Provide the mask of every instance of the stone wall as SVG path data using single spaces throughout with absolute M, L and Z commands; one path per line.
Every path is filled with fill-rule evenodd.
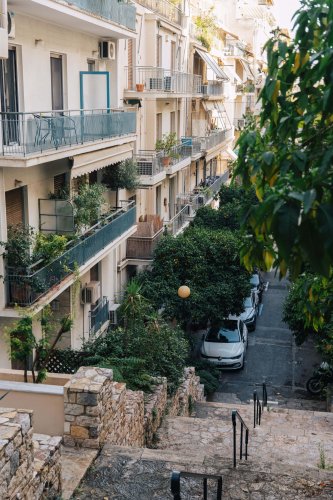
M 153 392 L 149 394 L 146 394 L 145 399 L 144 426 L 145 444 L 148 447 L 152 445 L 154 440 L 154 436 L 161 424 L 162 419 L 165 413 L 167 405 L 167 380 L 164 376 L 157 380 L 157 384 Z
M 197 401 L 205 400 L 204 391 L 204 386 L 200 384 L 200 377 L 195 375 L 195 368 L 189 367 L 184 369 L 184 375 L 183 380 L 181 384 L 177 390 L 175 394 L 171 399 L 168 414 L 171 416 L 190 416 L 193 404 Z
M 32 421 L 32 411 L 0 408 L 0 500 L 8 500 L 14 498 L 39 500 L 45 494 L 52 491 L 53 496 L 61 493 L 60 443 L 62 438 L 43 436 L 40 444 L 33 434 Z
M 191 404 L 204 398 L 203 391 L 199 378 L 195 374 L 194 368 L 185 368 L 183 380 L 175 395 L 168 402 L 167 397 L 167 382 L 166 378 L 156 379 L 157 384 L 154 391 L 144 399 L 144 394 L 140 391 L 131 391 L 127 389 L 125 384 L 112 381 L 112 370 L 99 368 L 81 367 L 64 388 L 64 410 L 65 416 L 64 445 L 100 449 L 106 441 L 110 444 L 116 445 L 135 446 L 152 445 L 155 434 L 167 409 L 171 415 L 190 415 Z

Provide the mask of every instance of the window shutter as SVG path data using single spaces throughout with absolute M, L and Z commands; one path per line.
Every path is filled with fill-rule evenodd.
M 24 207 L 23 188 L 19 188 L 5 192 L 6 202 L 6 206 L 7 226 L 11 225 L 24 224 Z

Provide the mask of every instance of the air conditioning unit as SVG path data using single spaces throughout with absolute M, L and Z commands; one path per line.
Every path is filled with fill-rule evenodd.
M 111 306 L 110 304 L 109 316 L 109 320 L 111 325 L 116 325 L 118 324 L 117 311 L 117 310 L 120 306 L 120 304 L 112 304 Z
M 92 304 L 96 303 L 101 296 L 100 289 L 100 282 L 98 281 L 92 281 L 86 285 L 82 290 L 81 295 L 81 300 L 83 304 Z
M 103 41 L 99 42 L 99 53 L 100 59 L 104 59 L 115 60 L 116 56 L 116 46 L 115 42 L 109 41 Z
M 7 22 L 8 34 L 8 38 L 10 39 L 14 39 L 15 37 L 15 22 L 14 13 L 9 11 L 8 10 L 7 16 L 8 20 Z

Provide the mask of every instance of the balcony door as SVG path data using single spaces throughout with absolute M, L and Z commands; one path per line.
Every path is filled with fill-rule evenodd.
M 5 194 L 6 210 L 7 226 L 14 226 L 20 224 L 24 224 L 25 220 L 24 201 L 25 195 L 24 197 L 24 193 L 25 187 L 21 187 L 8 191 L 7 190 Z
M 2 125 L 3 145 L 11 145 L 18 142 L 19 136 L 19 125 L 17 115 L 12 113 L 17 113 L 19 109 L 18 106 L 17 70 L 17 63 L 16 48 L 9 48 L 8 55 L 8 59 L 0 60 L 0 93 L 1 111 L 5 114 L 2 114 Z
M 61 55 L 51 55 L 50 59 L 51 69 L 51 88 L 52 106 L 52 110 L 64 110 L 63 80 L 63 59 Z

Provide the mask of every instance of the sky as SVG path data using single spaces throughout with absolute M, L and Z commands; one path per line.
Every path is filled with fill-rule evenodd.
M 291 21 L 291 19 L 294 13 L 300 6 L 300 0 L 274 0 L 274 13 L 276 18 L 278 22 L 279 27 L 283 28 L 287 27 L 287 28 L 291 29 L 293 24 Z

